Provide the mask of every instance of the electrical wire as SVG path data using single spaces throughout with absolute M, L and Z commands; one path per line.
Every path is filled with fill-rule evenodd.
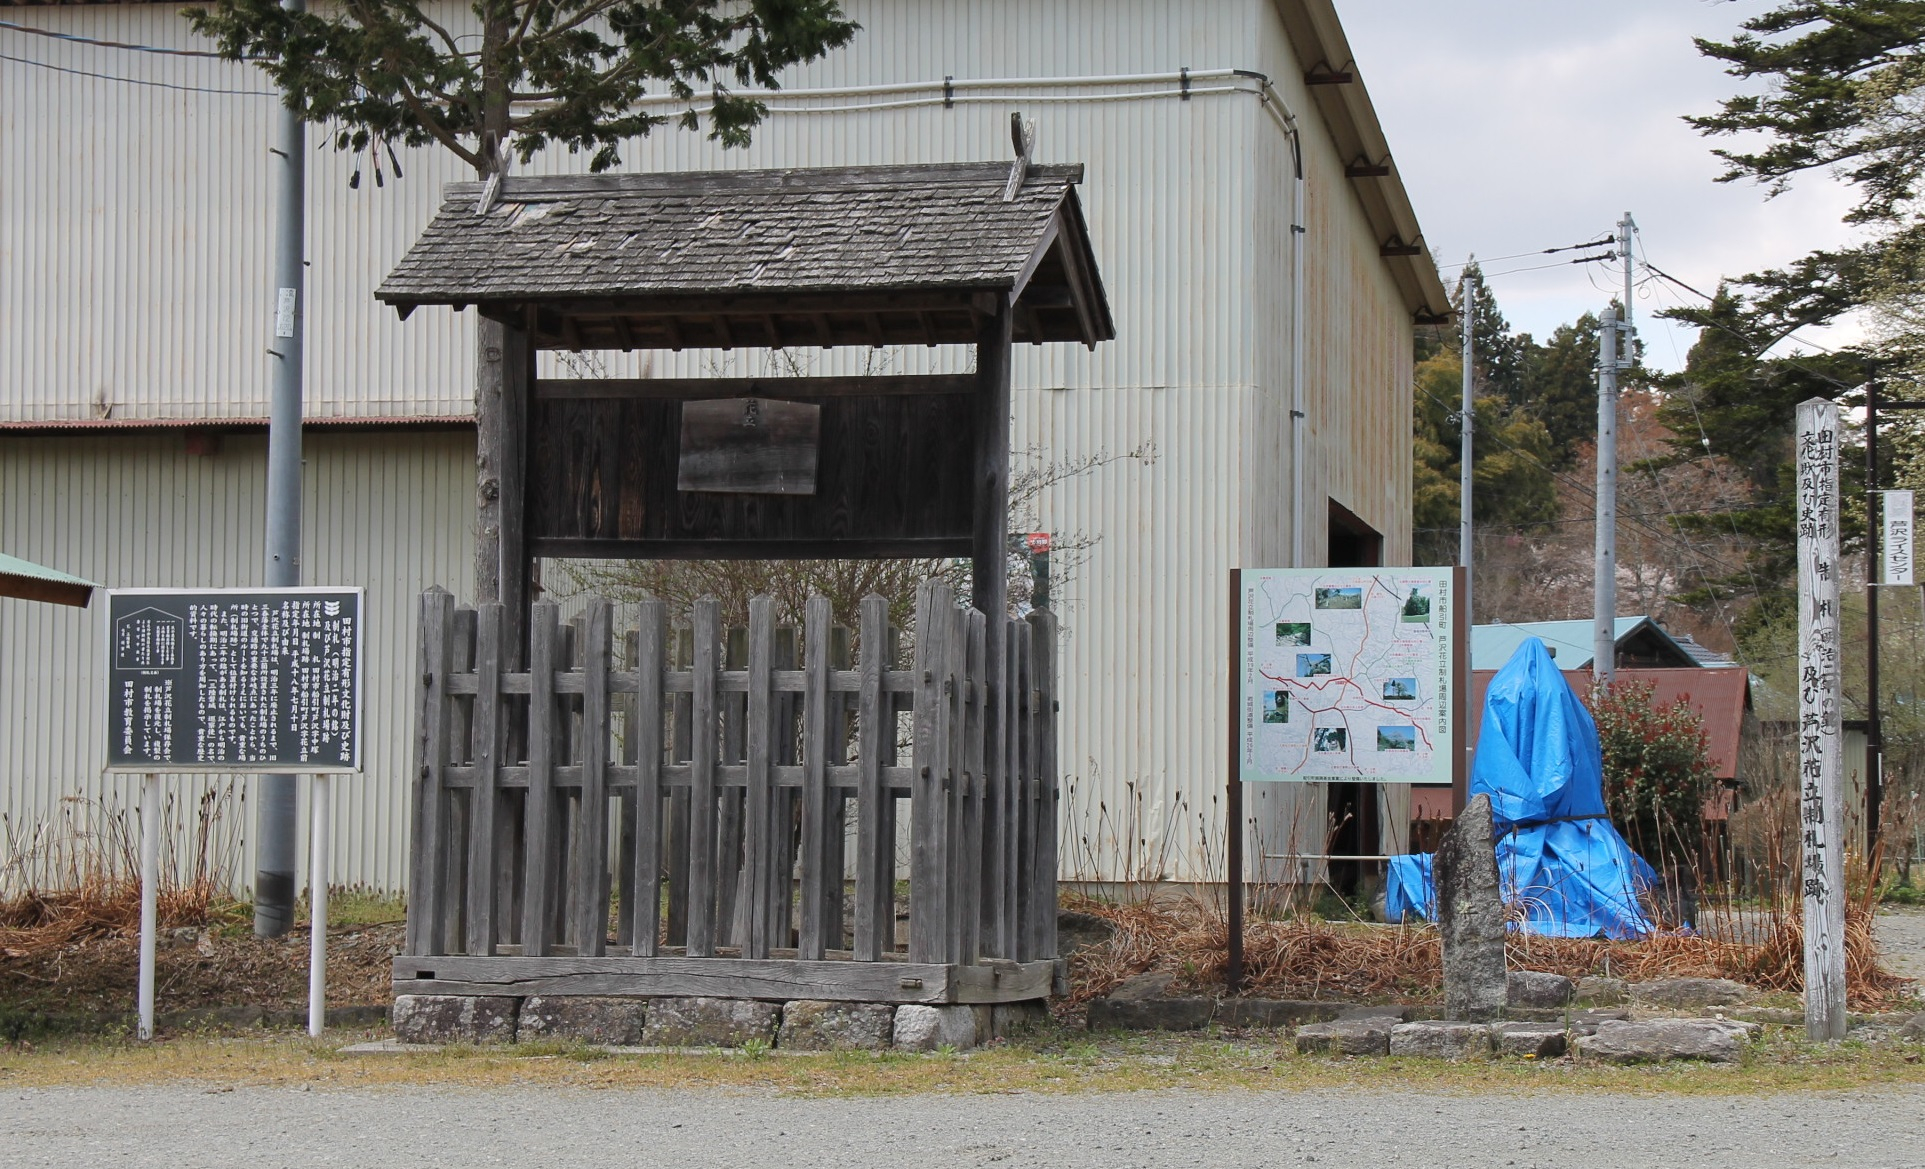
M 275 97 L 281 96 L 271 91 L 260 91 L 214 88 L 134 78 L 94 72 L 6 54 L 0 54 L 0 59 L 71 75 L 101 80 L 181 91 L 223 95 Z
M 1472 263 L 1496 263 L 1514 259 L 1527 258 L 1593 247 L 1603 246 L 1612 242 L 1610 236 L 1600 240 L 1590 241 L 1579 244 L 1568 245 L 1503 256 L 1478 258 L 1474 257 L 1461 264 L 1443 266 L 1439 271 L 1452 271 L 1467 267 Z
M 236 60 L 218 52 L 153 46 L 135 43 L 104 40 L 0 20 L 0 29 L 49 38 L 88 46 L 133 51 L 161 55 L 217 59 L 229 61 Z

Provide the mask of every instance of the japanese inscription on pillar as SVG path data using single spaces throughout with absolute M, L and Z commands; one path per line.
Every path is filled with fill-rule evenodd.
M 361 661 L 363 640 L 363 590 L 294 588 L 263 590 L 118 590 L 110 593 L 107 617 L 108 670 L 108 767 L 116 771 L 349 772 L 360 771 Z
M 1798 406 L 1797 533 L 1799 588 L 1799 787 L 1807 1029 L 1813 1039 L 1843 1039 L 1845 1028 L 1845 978 L 1842 831 L 1841 641 L 1839 608 L 1840 426 L 1837 404 L 1815 398 Z

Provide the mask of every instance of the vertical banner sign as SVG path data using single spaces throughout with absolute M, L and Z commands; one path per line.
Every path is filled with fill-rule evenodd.
M 1799 770 L 1806 1024 L 1811 1040 L 1840 1040 L 1846 1034 L 1843 865 L 1842 848 L 1843 782 L 1841 720 L 1841 640 L 1839 613 L 1840 422 L 1837 404 L 1817 398 L 1798 405 L 1797 530 L 1799 597 Z
M 1890 490 L 1882 493 L 1883 538 L 1882 543 L 1884 566 L 1882 583 L 1889 585 L 1914 585 L 1914 533 L 1915 527 L 1914 494 L 1909 490 Z

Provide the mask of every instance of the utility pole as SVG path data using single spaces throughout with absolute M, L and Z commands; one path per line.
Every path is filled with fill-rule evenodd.
M 1620 373 L 1632 365 L 1631 324 L 1631 303 L 1633 284 L 1632 218 L 1628 210 L 1617 226 L 1617 242 L 1624 269 L 1624 295 L 1622 307 L 1608 307 L 1600 323 L 1600 339 L 1594 578 L 1594 678 L 1608 684 L 1615 678 L 1617 437 L 1616 432 Z
M 278 144 L 272 147 L 276 212 L 274 268 L 276 292 L 273 335 L 269 349 L 276 362 L 270 404 L 266 506 L 266 586 L 273 588 L 300 584 L 304 295 L 305 177 L 305 125 L 297 113 L 279 105 Z M 258 937 L 283 936 L 293 926 L 297 840 L 297 779 L 292 774 L 262 775 L 257 791 L 254 929 Z M 303 11 L 306 0 L 282 0 L 285 10 Z
M 1880 833 L 1883 790 L 1882 761 L 1883 750 L 1880 683 L 1880 573 L 1881 499 L 1878 474 L 1878 384 L 1874 381 L 1866 386 L 1866 434 L 1865 457 L 1866 500 L 1866 562 L 1867 654 L 1866 660 L 1867 722 L 1864 826 L 1866 855 L 1875 856 Z M 1871 877 L 1875 885 L 1878 875 L 1875 871 Z
M 1475 285 L 1468 279 L 1468 268 L 1462 284 L 1461 326 L 1462 382 L 1460 414 L 1460 536 L 1458 563 L 1465 568 L 1464 593 L 1460 604 L 1474 625 L 1472 568 L 1473 558 L 1473 514 L 1474 400 L 1474 331 Z

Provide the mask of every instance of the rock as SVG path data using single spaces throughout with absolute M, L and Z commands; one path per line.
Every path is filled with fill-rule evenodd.
M 1259 999 L 1253 998 L 1226 998 L 1215 1003 L 1214 1020 L 1220 1026 L 1261 1029 L 1277 1029 L 1338 1018 L 1343 1004 L 1318 1001 Z
M 1592 1035 L 1603 1023 L 1628 1021 L 1632 1016 L 1628 1010 L 1620 1008 L 1601 1008 L 1584 1010 L 1571 1013 L 1567 1021 L 1569 1030 L 1579 1035 Z
M 509 1043 L 515 1039 L 521 998 L 508 996 L 404 995 L 395 996 L 390 1017 L 396 1037 L 406 1043 Z
M 1361 1056 L 1383 1055 L 1387 1053 L 1391 1028 L 1398 1025 L 1394 1019 L 1376 1018 L 1334 1021 L 1310 1024 L 1300 1027 L 1295 1034 L 1296 1051 L 1305 1054 L 1322 1053 Z
M 1198 997 L 1173 999 L 1156 998 L 1120 1001 L 1110 998 L 1091 1000 L 1087 1015 L 1088 1029 L 1155 1030 L 1183 1031 L 1200 1029 L 1208 1025 L 1215 1011 L 1213 1000 Z
M 1741 1050 L 1739 1035 L 1721 1020 L 1664 1019 L 1638 1022 L 1600 1022 L 1595 1033 L 1578 1039 L 1578 1053 L 1586 1058 L 1621 1064 L 1675 1060 L 1697 1060 L 1729 1063 L 1739 1061 Z
M 618 996 L 530 996 L 523 1001 L 517 1025 L 517 1041 L 562 1040 L 598 1045 L 629 1046 L 640 1044 L 644 1037 L 647 1002 L 645 998 Z
M 1106 997 L 1114 1002 L 1135 1002 L 1164 996 L 1174 982 L 1175 974 L 1165 971 L 1151 971 L 1127 978 L 1110 992 Z
M 990 1037 L 999 1039 L 1032 1033 L 1045 1027 L 1051 1018 L 1047 1003 L 1043 1000 L 1030 1000 L 1016 1003 L 996 1004 L 991 1010 Z
M 1913 1016 L 1913 1017 L 1896 1031 L 1896 1035 L 1899 1039 L 1917 1042 L 1925 1042 L 1925 1011 Z
M 1735 1005 L 1746 1001 L 1753 993 L 1752 988 L 1733 980 L 1702 978 L 1673 978 L 1635 984 L 1630 988 L 1633 996 L 1638 1001 L 1677 1008 L 1716 1007 Z
M 650 1000 L 643 1035 L 643 1043 L 652 1046 L 703 1047 L 738 1047 L 757 1039 L 773 1044 L 778 1018 L 777 1004 L 756 1001 L 703 997 L 666 997 Z
M 1411 1021 L 1413 1017 L 1412 1007 L 1400 1004 L 1364 1004 L 1344 1007 L 1335 1017 L 1340 1021 L 1367 1019 L 1389 1019 L 1395 1022 L 1404 1022 Z
M 1491 1049 L 1491 1032 L 1488 1024 L 1459 1021 L 1430 1021 L 1426 1020 L 1399 1024 L 1391 1029 L 1389 1039 L 1389 1053 L 1394 1056 L 1414 1056 L 1458 1060 L 1488 1055 Z
M 816 1000 L 798 1000 L 784 1004 L 777 1042 L 779 1048 L 791 1050 L 877 1050 L 887 1048 L 891 1042 L 896 1008 L 888 1004 L 835 1002 Z
M 1550 1023 L 1506 1021 L 1490 1024 L 1491 1043 L 1499 1055 L 1544 1059 L 1556 1058 L 1566 1053 L 1568 1040 L 1566 1029 L 1560 1024 Z
M 1574 1000 L 1577 1004 L 1587 1006 L 1611 1006 L 1629 1002 L 1629 984 L 1622 979 L 1588 976 L 1578 980 L 1575 989 Z
M 973 1007 L 965 1005 L 918 1005 L 903 1005 L 896 1009 L 893 1027 L 894 1046 L 903 1050 L 925 1052 L 935 1051 L 945 1046 L 958 1050 L 964 1050 L 975 1047 L 978 1041 L 978 1018 Z
M 1091 914 L 1070 910 L 1059 910 L 1057 924 L 1059 953 L 1066 957 L 1081 951 L 1107 944 L 1115 935 L 1115 926 L 1104 919 Z
M 1507 1003 L 1504 910 L 1494 850 L 1494 823 L 1488 795 L 1475 796 L 1442 837 L 1434 859 L 1442 953 L 1445 1014 L 1448 1019 L 1482 1022 L 1502 1017 Z
M 1534 971 L 1510 971 L 1506 977 L 1508 1006 L 1540 1009 L 1564 1007 L 1571 1002 L 1574 990 L 1573 981 L 1564 975 Z

